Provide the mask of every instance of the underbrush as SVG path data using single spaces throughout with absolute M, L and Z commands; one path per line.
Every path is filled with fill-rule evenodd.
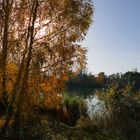
M 131 87 L 132 86 L 128 86 L 121 88 L 114 86 L 102 91 L 97 92 L 96 94 L 101 102 L 100 107 L 101 105 L 100 111 L 93 114 L 92 119 L 88 112 L 88 107 L 84 99 L 80 97 L 73 95 L 69 95 L 65 93 L 62 104 L 60 108 L 54 109 L 40 108 L 38 115 L 38 122 L 35 118 L 34 123 L 32 123 L 32 117 L 29 127 L 25 126 L 21 127 L 20 135 L 20 139 L 39 140 L 68 140 L 70 139 L 75 140 L 79 140 L 79 138 L 82 140 L 140 140 L 140 92 L 134 92 Z M 1 120 L 0 122 L 2 122 L 5 120 Z

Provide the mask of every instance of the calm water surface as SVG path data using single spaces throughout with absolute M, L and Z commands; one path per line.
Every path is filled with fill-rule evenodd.
M 69 90 L 69 94 L 83 97 L 87 105 L 88 110 L 87 108 L 87 110 L 90 117 L 91 117 L 96 113 L 100 112 L 102 104 L 100 100 L 99 100 L 97 95 L 95 95 L 95 94 L 97 90 L 96 90 L 92 88 L 75 88 L 77 89 L 73 89 Z

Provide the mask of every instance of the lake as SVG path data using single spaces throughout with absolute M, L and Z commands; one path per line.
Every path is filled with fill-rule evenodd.
M 73 95 L 75 95 L 83 98 L 85 101 L 87 105 L 87 112 L 90 118 L 92 118 L 92 117 L 95 113 L 99 113 L 101 109 L 103 104 L 102 103 L 98 98 L 98 96 L 94 94 L 99 90 L 96 90 L 92 88 L 88 88 L 82 87 L 84 88 L 76 88 L 70 89 L 66 92 L 68 92 L 68 94 Z

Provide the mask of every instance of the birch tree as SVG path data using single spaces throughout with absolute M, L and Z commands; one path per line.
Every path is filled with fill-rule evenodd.
M 1 102 L 6 106 L 7 110 L 7 117 L 3 128 L 4 134 L 13 114 L 15 117 L 15 125 L 19 125 L 20 121 L 20 116 L 27 116 L 27 119 L 32 114 L 35 106 L 58 107 L 61 102 L 61 97 L 60 95 L 63 89 L 65 81 L 67 81 L 70 72 L 77 73 L 85 67 L 86 61 L 86 49 L 81 47 L 80 42 L 84 39 L 87 32 L 92 22 L 92 17 L 94 9 L 93 4 L 91 0 L 23 0 L 0 0 L 0 60 L 0 85 L 1 89 L 0 92 Z

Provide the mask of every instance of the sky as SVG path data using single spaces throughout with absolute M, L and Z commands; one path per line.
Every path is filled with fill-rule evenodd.
M 128 71 L 134 70 L 136 67 L 139 72 L 140 70 L 140 0 L 93 0 L 95 6 L 94 21 L 89 30 L 85 40 L 83 43 L 83 46 L 88 48 L 87 58 L 88 66 L 87 64 L 88 70 L 88 72 L 92 72 L 93 74 L 97 74 L 100 72 L 104 72 L 108 75 L 109 74 L 120 72 L 124 73 Z

